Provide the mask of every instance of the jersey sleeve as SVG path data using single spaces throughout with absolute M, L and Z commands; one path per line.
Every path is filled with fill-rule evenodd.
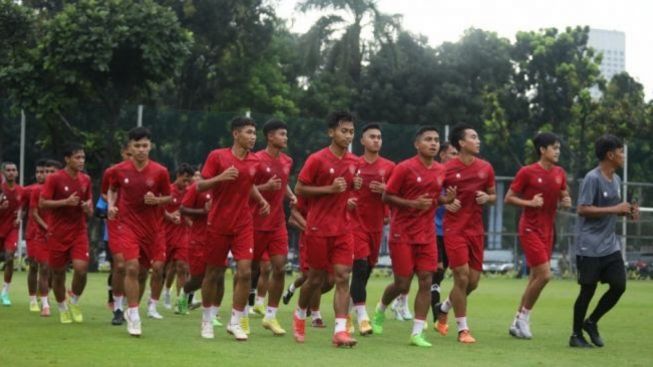
M 587 174 L 582 182 L 579 193 L 577 203 L 578 206 L 589 206 L 594 205 L 597 197 L 598 184 L 596 175 Z
M 218 175 L 222 170 L 219 157 L 216 151 L 214 151 L 209 154 L 203 166 L 201 174 L 203 178 L 207 179 L 212 178 Z
M 298 177 L 299 181 L 306 185 L 315 185 L 315 177 L 319 168 L 319 162 L 315 155 L 311 155 L 307 160 L 302 168 Z
M 37 209 L 38 207 L 39 198 L 41 190 L 36 188 L 32 190 L 30 194 L 30 198 L 29 203 L 30 203 L 29 208 L 32 209 Z
M 522 193 L 528 181 L 528 175 L 526 169 L 526 167 L 522 167 L 517 173 L 512 183 L 511 182 L 510 190 L 511 190 L 515 193 Z
M 104 172 L 101 183 L 101 194 L 105 195 L 106 194 L 108 193 L 111 182 L 112 169 L 109 168 Z
M 159 178 L 159 192 L 160 192 L 162 196 L 167 196 L 171 195 L 171 186 L 170 177 L 167 169 L 162 169 Z
M 567 175 L 564 169 L 560 168 L 562 179 L 561 187 L 561 191 L 566 191 L 567 189 Z
M 45 182 L 42 187 L 40 194 L 40 198 L 41 197 L 46 200 L 50 200 L 53 198 L 56 184 L 56 176 L 57 175 L 54 174 L 47 176 Z
M 386 187 L 386 193 L 393 195 L 397 195 L 400 193 L 406 172 L 406 170 L 403 165 L 397 165 L 394 169 L 387 182 Z
M 495 179 L 495 173 L 493 168 L 488 162 L 488 171 L 487 184 L 486 188 L 489 189 L 489 188 L 493 188 L 496 186 Z

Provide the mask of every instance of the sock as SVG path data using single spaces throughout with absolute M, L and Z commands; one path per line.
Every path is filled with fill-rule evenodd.
M 243 313 L 242 317 L 248 317 L 249 315 L 250 310 L 250 306 L 248 305 L 247 304 L 242 312 L 242 315 Z
M 148 303 L 148 310 L 151 311 L 156 311 L 158 300 L 159 299 L 155 299 L 151 298 L 150 299 Z
M 469 329 L 467 325 L 467 321 L 466 317 L 456 317 L 456 321 L 458 330 L 458 332 L 460 332 L 464 330 L 469 330 Z
M 335 326 L 334 333 L 345 332 L 347 331 L 347 325 L 346 327 L 347 321 L 346 317 L 336 317 L 335 320 Z
M 409 309 L 408 298 L 408 293 L 404 294 L 402 294 L 402 298 L 401 299 L 402 303 L 401 306 L 405 308 L 407 310 Z
M 449 298 L 448 298 L 441 304 L 440 308 L 442 312 L 447 313 L 449 312 L 452 307 L 452 304 Z
M 239 325 L 240 323 L 241 318 L 244 317 L 246 309 L 244 311 L 240 311 L 234 308 L 232 308 L 232 314 L 230 322 L 231 325 Z
M 295 312 L 295 316 L 299 319 L 301 320 L 305 320 L 306 319 L 307 309 L 297 308 Z M 312 315 L 314 318 L 314 314 L 312 311 Z
M 68 308 L 67 309 L 67 305 L 64 300 L 64 302 L 58 302 L 58 308 L 60 312 L 66 312 Z
M 42 307 L 46 308 L 45 307 L 49 308 L 48 296 L 47 298 L 47 296 L 43 296 L 42 298 L 41 296 L 41 301 Z
M 212 307 L 203 307 L 202 312 L 202 321 L 207 322 L 211 322 L 213 318 L 212 313 Z
M 136 307 L 129 307 L 128 310 L 129 318 L 133 321 L 140 321 L 139 309 L 138 306 L 134 306 Z
M 2 293 L 8 293 L 10 288 L 10 284 L 9 282 L 5 282 L 2 289 Z
M 36 303 L 37 301 L 37 296 L 35 295 L 30 295 L 29 298 L 30 299 L 30 303 Z
M 192 305 L 194 294 L 194 292 L 190 292 L 190 294 L 189 292 L 187 296 L 188 298 L 188 304 L 189 306 Z
M 530 312 L 532 310 L 527 309 L 524 307 L 522 307 L 520 312 L 519 313 L 519 317 L 520 319 L 528 321 L 529 320 Z
M 165 288 L 164 290 L 164 294 L 167 298 L 168 297 L 171 295 L 171 288 Z
M 265 299 L 265 297 L 256 296 L 255 304 L 256 306 L 263 305 L 264 305 Z
M 114 295 L 114 312 L 119 310 L 123 310 L 123 302 L 124 296 L 118 296 Z
M 268 306 L 266 309 L 265 319 L 272 319 L 276 318 L 277 309 L 279 308 L 275 307 Z
M 387 305 L 384 305 L 383 302 L 380 301 L 377 305 L 377 310 L 383 313 L 385 313 L 386 309 L 387 309 Z
M 311 310 L 311 316 L 312 320 L 322 319 L 320 311 L 319 309 L 317 310 Z
M 414 320 L 412 332 L 412 336 L 419 335 L 424 331 L 425 320 L 415 318 Z
M 294 283 L 291 283 L 288 288 L 289 292 L 294 293 L 295 289 L 296 289 Z
M 367 313 L 365 304 L 354 305 L 355 312 L 356 310 L 357 319 L 359 323 L 364 320 L 365 320 L 369 321 L 369 317 Z
M 79 296 L 71 292 L 70 297 L 70 303 L 75 305 L 78 304 L 79 300 Z
M 218 317 L 219 313 L 219 306 L 213 306 L 213 305 L 210 307 L 211 311 L 211 319 L 216 318 Z

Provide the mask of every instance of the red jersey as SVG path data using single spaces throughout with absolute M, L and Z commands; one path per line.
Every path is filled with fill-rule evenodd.
M 337 177 L 343 177 L 347 183 L 347 189 L 341 193 L 316 196 L 310 198 L 310 209 L 308 213 L 306 234 L 314 236 L 327 237 L 341 236 L 350 231 L 349 216 L 347 209 L 347 203 L 352 191 L 353 178 L 357 168 L 357 157 L 348 152 L 341 158 L 337 157 L 328 147 L 310 155 L 300 173 L 298 179 L 306 186 L 330 186 Z
M 281 179 L 281 189 L 273 191 L 261 191 L 262 195 L 270 205 L 271 209 L 269 215 L 264 216 L 258 214 L 259 206 L 252 203 L 252 210 L 254 221 L 254 229 L 260 231 L 276 231 L 285 227 L 284 199 L 286 195 L 288 181 L 293 161 L 287 154 L 280 153 L 279 157 L 272 157 L 266 150 L 262 150 L 254 154 L 259 158 L 259 169 L 255 178 L 255 185 L 260 185 L 265 183 L 275 175 Z
M 82 207 L 83 203 L 92 199 L 92 190 L 90 176 L 80 172 L 75 177 L 71 177 L 65 169 L 61 169 L 47 177 L 45 182 L 41 189 L 40 197 L 46 200 L 61 200 L 66 199 L 76 192 L 80 200 L 79 206 L 65 206 L 46 210 L 49 212 L 47 224 L 48 224 L 48 235 L 63 243 L 74 242 L 78 236 L 87 236 L 87 217 Z
M 25 239 L 33 239 L 35 235 L 38 230 L 38 223 L 35 222 L 31 215 L 31 210 L 32 193 L 41 185 L 35 182 L 34 184 L 24 187 L 23 194 L 23 206 L 26 210 L 28 214 L 26 217 L 27 219 L 26 230 L 25 235 Z M 37 203 L 36 204 L 38 208 L 38 195 L 36 198 Z
M 206 204 L 211 198 L 211 192 L 207 191 L 201 193 L 197 191 L 197 184 L 193 183 L 186 191 L 181 204 L 185 207 L 193 209 L 201 209 L 205 208 Z M 204 237 L 207 225 L 207 215 L 200 216 L 193 216 L 192 218 L 191 237 L 196 240 Z
M 428 167 L 423 164 L 419 157 L 415 156 L 400 163 L 395 167 L 386 187 L 386 193 L 410 200 L 414 200 L 427 193 L 433 200 L 432 206 L 427 210 L 421 210 L 403 207 L 393 207 L 390 225 L 390 237 L 391 241 L 413 244 L 429 244 L 434 242 L 435 235 L 434 217 L 445 176 L 445 169 L 443 165 L 435 161 Z
M 445 234 L 453 234 L 484 235 L 484 228 L 482 215 L 483 211 L 483 206 L 476 203 L 476 191 L 486 191 L 491 188 L 495 187 L 495 175 L 492 166 L 487 162 L 476 157 L 468 167 L 458 158 L 453 158 L 445 164 L 446 172 L 444 187 L 457 186 L 457 199 L 461 202 L 461 207 L 459 211 L 455 213 L 446 211 L 443 225 Z
M 217 184 L 211 191 L 213 202 L 208 218 L 207 229 L 215 233 L 223 235 L 232 235 L 253 224 L 253 220 L 249 203 L 250 195 L 258 169 L 259 161 L 255 154 L 249 152 L 242 160 L 233 155 L 231 147 L 213 150 L 208 156 L 202 170 L 202 176 L 207 179 L 217 176 L 233 165 L 238 171 L 238 177 L 232 181 L 224 181 Z
M 566 173 L 560 166 L 554 166 L 548 171 L 538 163 L 534 163 L 520 169 L 510 187 L 512 191 L 520 195 L 521 199 L 530 200 L 537 194 L 542 194 L 543 202 L 543 206 L 539 208 L 535 208 L 527 207 L 523 209 L 520 219 L 520 230 L 529 229 L 543 235 L 549 235 L 552 233 L 558 202 L 561 197 L 561 192 L 567 190 L 566 181 Z
M 111 181 L 111 179 L 113 172 L 120 163 L 113 165 L 106 169 L 103 174 L 101 184 L 101 194 L 105 196 L 108 192 L 110 187 Z
M 39 200 L 41 192 L 43 185 L 35 184 L 31 192 L 29 203 L 29 207 L 30 217 L 28 224 L 28 228 L 27 232 L 29 233 L 31 237 L 25 237 L 29 239 L 40 238 L 46 239 L 45 238 L 47 231 L 32 218 L 31 215 L 34 211 L 38 211 L 39 214 L 45 223 L 49 223 L 49 211 L 44 209 L 39 209 Z
M 145 204 L 144 197 L 149 191 L 158 197 L 170 195 L 170 181 L 167 169 L 163 166 L 151 160 L 147 164 L 140 172 L 130 159 L 114 166 L 109 179 L 111 188 L 118 192 L 118 220 L 129 227 L 136 234 L 145 237 L 163 230 L 163 213 L 159 206 Z
M 0 238 L 5 238 L 15 226 L 18 210 L 24 206 L 25 201 L 24 192 L 24 188 L 16 184 L 11 189 L 6 182 L 2 182 L 2 198 L 0 198 L 0 204 L 5 201 L 8 201 L 8 207 L 4 209 L 0 209 Z
M 182 217 L 181 224 L 175 224 L 172 222 L 165 220 L 165 227 L 168 243 L 181 244 L 187 240 L 188 228 Z M 186 192 L 186 189 L 182 190 L 173 182 L 170 187 L 171 202 L 164 208 L 169 214 L 179 210 L 182 204 L 182 201 Z
M 362 188 L 354 191 L 354 195 L 357 199 L 357 204 L 356 208 L 352 214 L 352 224 L 354 229 L 369 232 L 382 232 L 386 213 L 386 206 L 382 200 L 382 194 L 372 192 L 370 188 L 370 182 L 375 181 L 383 183 L 387 183 L 395 166 L 394 163 L 384 158 L 380 157 L 372 163 L 367 162 L 364 157 L 360 157 L 357 168 L 357 173 L 363 180 Z

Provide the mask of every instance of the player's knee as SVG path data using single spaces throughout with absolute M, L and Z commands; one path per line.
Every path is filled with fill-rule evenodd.
M 626 289 L 626 285 L 625 281 L 616 281 L 618 282 L 613 282 L 609 284 L 609 290 L 616 295 L 620 296 L 624 293 Z
M 251 279 L 252 274 L 251 269 L 248 269 L 244 268 L 242 269 L 238 269 L 237 274 L 236 272 L 237 281 L 240 282 L 249 282 Z

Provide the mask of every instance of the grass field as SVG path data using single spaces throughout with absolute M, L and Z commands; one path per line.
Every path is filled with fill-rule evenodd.
M 260 319 L 252 318 L 252 335 L 247 343 L 237 343 L 223 330 L 216 330 L 216 340 L 202 340 L 199 335 L 200 311 L 194 311 L 188 316 L 179 316 L 159 307 L 165 319 L 160 321 L 144 320 L 142 338 L 128 337 L 125 328 L 110 326 L 110 314 L 106 307 L 105 274 L 90 274 L 87 289 L 81 302 L 85 318 L 84 324 L 60 325 L 56 309 L 50 318 L 42 318 L 29 312 L 24 273 L 17 273 L 12 286 L 12 307 L 0 308 L 0 366 L 203 366 L 211 364 L 221 366 L 399 366 L 451 365 L 460 366 L 566 366 L 653 366 L 653 281 L 631 281 L 623 298 L 616 308 L 601 321 L 600 326 L 606 345 L 603 349 L 581 350 L 572 349 L 567 346 L 571 325 L 572 307 L 577 291 L 576 283 L 568 280 L 554 280 L 546 290 L 532 316 L 532 329 L 535 337 L 532 341 L 516 340 L 508 335 L 507 329 L 512 319 L 519 295 L 525 284 L 524 280 L 488 278 L 482 280 L 479 289 L 470 300 L 469 322 L 478 343 L 474 345 L 461 345 L 456 342 L 454 332 L 444 338 L 429 328 L 427 338 L 435 345 L 427 350 L 407 345 L 412 323 L 387 319 L 384 335 L 359 338 L 359 344 L 354 350 L 337 350 L 330 345 L 333 321 L 330 295 L 323 299 L 322 307 L 328 329 L 307 329 L 307 342 L 303 345 L 295 344 L 291 336 L 273 337 L 260 326 Z M 380 295 L 389 278 L 372 278 L 369 289 L 369 312 Z M 280 322 L 290 331 L 293 304 L 280 309 Z M 222 316 L 226 321 L 231 298 L 228 292 Z M 451 281 L 445 281 L 446 291 Z M 597 294 L 606 288 L 600 287 Z

